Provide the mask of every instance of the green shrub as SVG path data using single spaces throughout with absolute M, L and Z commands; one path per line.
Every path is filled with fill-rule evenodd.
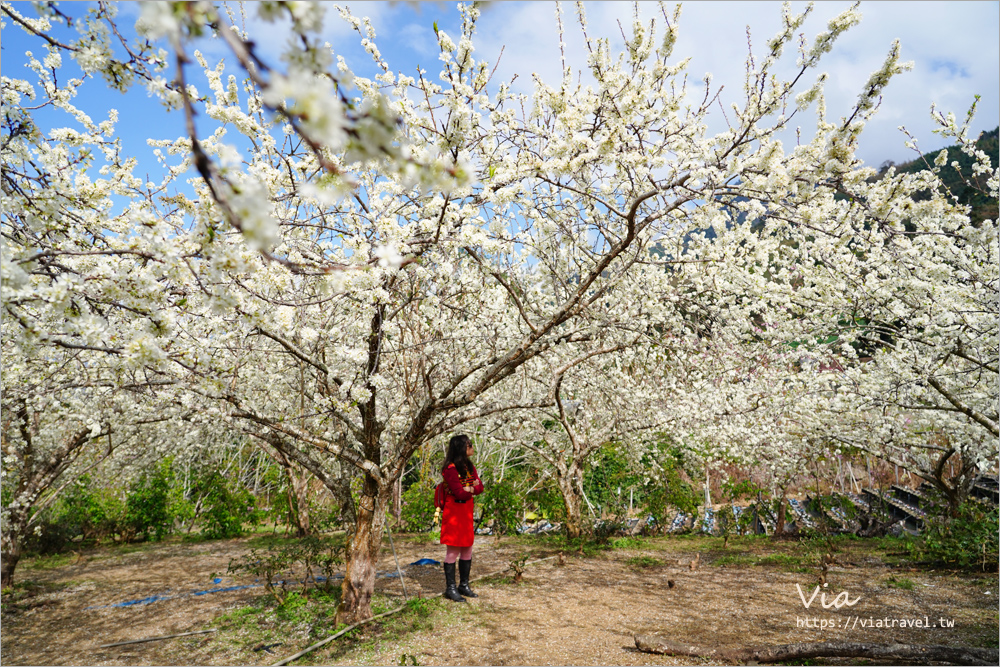
M 525 509 L 533 508 L 540 517 L 553 523 L 565 521 L 566 513 L 565 502 L 555 480 L 551 478 L 526 496 L 527 501 Z
M 727 504 L 715 511 L 715 526 L 717 534 L 724 538 L 724 546 L 728 546 L 728 540 L 731 535 L 739 530 L 739 523 L 736 517 L 732 504 Z
M 402 508 L 401 519 L 404 530 L 408 532 L 424 532 L 430 530 L 434 523 L 434 486 L 427 480 L 421 480 L 404 491 L 402 497 Z
M 624 514 L 615 514 L 609 519 L 600 520 L 594 523 L 591 534 L 593 542 L 598 546 L 610 545 L 613 538 L 623 532 L 627 527 Z
M 120 531 L 126 541 L 131 541 L 141 534 L 148 539 L 159 540 L 171 532 L 175 518 L 170 510 L 170 489 L 173 477 L 169 461 L 164 461 L 151 472 L 143 475 L 130 486 L 125 502 L 124 515 Z
M 960 506 L 956 516 L 948 516 L 944 504 L 938 505 L 940 509 L 931 514 L 925 522 L 924 529 L 914 548 L 918 557 L 936 562 L 942 562 L 950 566 L 966 569 L 996 570 L 1000 553 L 998 546 L 998 534 L 1000 530 L 997 507 L 984 501 L 970 498 Z
M 235 480 L 229 480 L 216 471 L 210 471 L 198 480 L 199 493 L 202 497 L 202 510 L 200 517 L 202 535 L 210 539 L 215 539 L 235 537 L 242 534 L 244 523 L 255 524 L 259 522 L 259 514 L 256 509 L 256 498 Z
M 476 500 L 481 509 L 478 525 L 491 525 L 494 535 L 505 535 L 515 533 L 521 522 L 524 512 L 523 501 L 518 495 L 513 483 L 508 479 L 498 482 L 491 481 L 487 483 L 484 493 Z
M 630 488 L 639 484 L 639 478 L 630 472 L 627 458 L 620 449 L 610 443 L 603 446 L 593 457 L 584 476 L 583 488 L 589 500 L 602 508 L 603 514 L 619 516 L 624 515 L 627 508 Z
M 112 489 L 97 487 L 89 476 L 85 475 L 68 486 L 52 507 L 47 510 L 37 523 L 38 530 L 29 535 L 24 545 L 28 553 L 46 554 L 58 553 L 68 548 L 74 540 L 99 541 L 124 532 L 125 504 L 121 494 Z
M 640 495 L 642 511 L 655 520 L 655 528 L 645 532 L 664 532 L 669 529 L 679 511 L 691 517 L 697 516 L 698 508 L 703 501 L 703 497 L 688 480 L 699 477 L 702 473 L 692 461 L 686 448 L 676 443 L 668 436 L 662 436 L 649 452 L 643 456 L 642 462 L 643 468 L 658 470 L 658 474 L 648 478 Z
M 654 518 L 657 526 L 661 531 L 669 528 L 677 513 L 682 512 L 690 516 L 696 516 L 701 498 L 691 484 L 682 478 L 678 468 L 671 467 L 664 470 L 662 479 L 654 482 L 646 489 L 643 506 L 646 512 Z
M 72 527 L 47 517 L 36 523 L 36 527 L 24 537 L 24 552 L 28 555 L 37 555 L 41 556 L 61 553 L 69 548 L 73 540 L 78 534 Z
M 283 605 L 294 595 L 308 599 L 310 594 L 309 587 L 311 583 L 328 595 L 335 595 L 339 587 L 333 578 L 343 561 L 343 546 L 330 541 L 308 536 L 300 540 L 272 545 L 262 550 L 254 549 L 240 558 L 230 560 L 227 573 L 242 578 L 262 579 L 266 591 L 274 595 L 279 604 Z M 300 587 L 298 594 L 291 591 L 296 585 Z

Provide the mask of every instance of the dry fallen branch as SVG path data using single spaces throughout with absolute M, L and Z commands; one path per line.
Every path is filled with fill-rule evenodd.
M 100 645 L 99 648 L 106 648 L 125 645 L 149 642 L 162 640 L 179 637 L 211 633 L 216 632 L 216 629 L 209 629 L 205 630 L 197 631 L 169 635 L 152 637 L 134 640 L 125 641 Z
M 844 642 L 801 643 L 767 646 L 756 646 L 737 648 L 707 648 L 669 641 L 658 637 L 635 635 L 636 648 L 644 652 L 680 656 L 709 658 L 737 663 L 758 662 L 772 662 L 832 657 L 844 658 L 897 659 L 924 662 L 940 662 L 965 665 L 997 665 L 1000 660 L 997 649 L 968 647 L 930 646 L 902 644 L 879 644 Z

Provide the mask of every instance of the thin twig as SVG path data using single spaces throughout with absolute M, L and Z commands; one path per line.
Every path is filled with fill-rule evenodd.
M 153 637 L 141 639 L 106 644 L 98 646 L 100 648 L 106 648 L 124 645 L 142 643 L 163 640 L 172 638 L 216 632 L 218 630 L 213 628 L 205 630 L 182 633 L 170 635 Z

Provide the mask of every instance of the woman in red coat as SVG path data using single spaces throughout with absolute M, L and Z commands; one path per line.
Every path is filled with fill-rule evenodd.
M 474 453 L 472 442 L 466 435 L 456 435 L 450 439 L 442 474 L 447 487 L 444 507 L 442 512 L 441 543 L 447 546 L 444 567 L 446 582 L 445 597 L 456 602 L 465 602 L 464 597 L 478 597 L 469 586 L 469 578 L 474 538 L 474 496 L 483 492 L 484 487 L 470 458 Z M 455 586 L 456 560 L 460 576 L 460 585 Z

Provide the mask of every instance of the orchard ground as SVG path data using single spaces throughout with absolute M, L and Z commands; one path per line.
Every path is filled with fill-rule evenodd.
M 472 576 L 506 569 L 515 558 L 530 556 L 522 581 L 516 585 L 508 572 L 475 582 L 479 597 L 464 605 L 428 598 L 444 588 L 440 566 L 408 565 L 422 558 L 442 559 L 443 549 L 431 535 L 395 536 L 395 547 L 411 602 L 407 609 L 357 629 L 292 664 L 546 665 L 551 664 L 684 664 L 688 659 L 637 652 L 633 635 L 654 634 L 698 645 L 736 646 L 814 641 L 857 641 L 997 647 L 997 574 L 944 571 L 909 564 L 902 540 L 833 540 L 834 562 L 827 573 L 827 603 L 844 590 L 856 604 L 824 609 L 819 595 L 806 609 L 796 587 L 797 583 L 808 600 L 820 577 L 820 560 L 831 544 L 823 540 L 774 541 L 768 538 L 733 537 L 725 548 L 720 537 L 618 538 L 613 548 L 568 550 L 558 537 L 478 538 Z M 225 574 L 230 559 L 280 541 L 260 534 L 239 539 L 204 542 L 169 541 L 135 546 L 97 548 L 55 557 L 27 559 L 19 571 L 20 583 L 3 597 L 2 663 L 6 665 L 199 665 L 272 664 L 332 634 L 335 599 L 314 592 L 309 603 L 294 593 L 281 606 L 259 586 L 194 594 L 251 583 Z M 373 606 L 376 613 L 402 604 L 399 579 L 379 577 Z M 105 648 L 104 644 L 215 628 L 214 633 Z M 381 574 L 396 569 L 388 541 L 377 567 Z M 164 599 L 130 606 L 112 606 L 156 595 Z M 901 618 L 907 625 L 916 621 L 953 627 L 899 627 Z M 866 627 L 887 619 L 897 627 Z M 564 565 L 556 558 L 530 563 L 563 552 Z M 820 628 L 824 621 L 850 627 Z

